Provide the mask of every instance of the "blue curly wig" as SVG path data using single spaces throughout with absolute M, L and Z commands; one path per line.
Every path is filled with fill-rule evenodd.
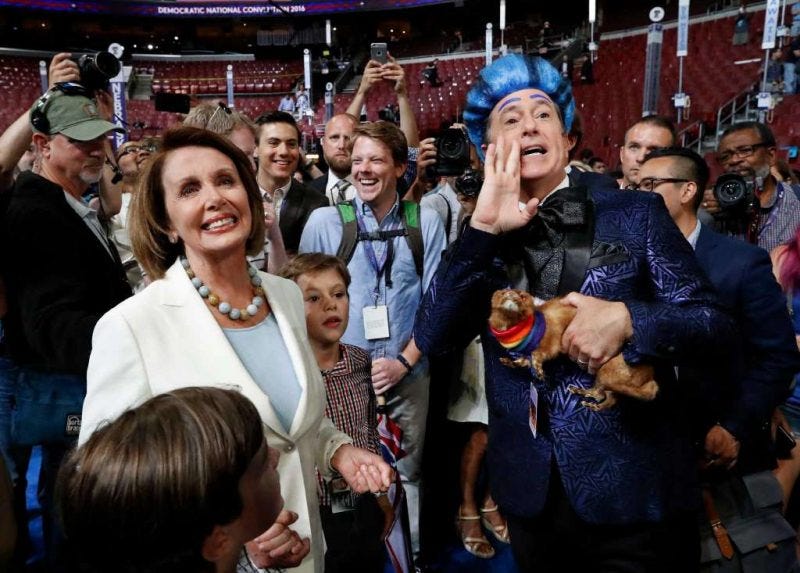
M 558 107 L 566 133 L 571 129 L 575 111 L 575 105 L 570 85 L 550 63 L 543 58 L 511 54 L 498 59 L 481 71 L 478 80 L 467 94 L 466 106 L 463 116 L 469 137 L 483 162 L 484 152 L 481 146 L 485 143 L 487 124 L 491 111 L 498 102 L 513 92 L 526 89 L 538 89 L 548 95 Z

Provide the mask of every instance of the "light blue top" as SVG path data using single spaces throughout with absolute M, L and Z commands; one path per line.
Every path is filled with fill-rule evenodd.
M 423 292 L 428 286 L 437 268 L 446 243 L 444 228 L 436 212 L 424 206 L 421 210 L 421 230 L 424 246 L 424 263 L 422 285 L 416 272 L 411 251 L 404 236 L 394 238 L 394 258 L 391 270 L 393 286 L 390 290 L 386 288 L 385 273 L 377 283 L 377 275 L 365 251 L 363 240 L 358 242 L 348 267 L 352 280 L 349 290 L 350 300 L 350 321 L 341 342 L 361 347 L 368 351 L 373 359 L 384 357 L 393 358 L 403 350 L 411 338 L 414 320 Z M 342 233 L 342 223 L 336 207 L 326 207 L 313 210 L 304 229 L 299 246 L 299 252 L 320 252 L 335 255 L 340 244 Z M 368 341 L 365 336 L 362 309 L 376 304 L 388 306 L 390 338 Z M 384 230 L 402 228 L 402 216 L 398 200 L 379 225 L 370 208 L 357 195 L 354 199 L 355 207 L 363 216 L 363 220 L 367 231 Z M 383 241 L 373 241 L 372 246 L 379 261 L 383 259 L 388 243 Z
M 260 388 L 269 398 L 270 402 L 285 430 L 289 432 L 297 410 L 302 391 L 278 325 L 271 312 L 265 319 L 252 327 L 237 329 L 223 328 L 226 337 L 249 374 Z

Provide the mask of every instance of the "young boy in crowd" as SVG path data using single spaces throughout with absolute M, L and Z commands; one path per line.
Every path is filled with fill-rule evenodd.
M 377 427 L 376 400 L 371 381 L 371 360 L 369 354 L 361 348 L 339 342 L 350 320 L 348 288 L 351 280 L 347 267 L 339 258 L 321 253 L 305 253 L 294 257 L 282 271 L 282 276 L 296 282 L 303 293 L 309 341 L 322 373 L 326 388 L 327 401 L 325 413 L 338 429 L 353 438 L 353 445 L 380 454 Z M 386 496 L 377 498 L 372 494 L 355 495 L 349 490 L 343 479 L 335 479 L 326 484 L 318 474 L 321 517 L 327 545 L 325 573 L 360 571 L 382 571 L 385 557 L 382 539 L 384 529 L 391 519 L 391 507 Z
M 180 389 L 154 397 L 93 433 L 87 442 L 69 456 L 60 471 L 56 496 L 69 556 L 68 569 L 88 573 L 111 571 L 161 573 L 235 573 L 244 544 L 272 527 L 280 527 L 276 520 L 283 505 L 277 469 L 278 451 L 267 446 L 260 417 L 254 405 L 238 391 L 207 387 Z

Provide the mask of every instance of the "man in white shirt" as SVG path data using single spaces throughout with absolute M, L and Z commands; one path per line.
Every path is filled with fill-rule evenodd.
M 318 191 L 323 192 L 326 196 L 330 205 L 334 205 L 345 200 L 352 200 L 356 192 L 350 177 L 351 165 L 351 149 L 350 142 L 355 128 L 358 124 L 358 119 L 347 113 L 334 115 L 327 123 L 325 127 L 325 134 L 321 140 L 324 159 L 328 165 L 329 169 L 327 174 L 312 181 L 310 186 Z

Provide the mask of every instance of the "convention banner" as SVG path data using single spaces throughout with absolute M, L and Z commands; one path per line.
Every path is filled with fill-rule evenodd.
M 778 24 L 780 0 L 767 0 L 765 14 L 765 20 L 762 44 L 762 49 L 773 49 L 775 45 Z
M 337 13 L 351 11 L 384 10 L 439 4 L 453 3 L 453 0 L 277 0 L 268 3 L 261 0 L 245 0 L 231 1 L 209 0 L 133 1 L 121 0 L 111 2 L 106 0 L 0 0 L 0 8 L 4 6 L 37 10 L 137 16 L 153 16 L 194 18 L 201 17 L 262 17 Z
M 678 24 L 677 47 L 677 57 L 686 57 L 688 54 L 688 35 L 690 8 L 690 0 L 679 0 L 678 13 Z

